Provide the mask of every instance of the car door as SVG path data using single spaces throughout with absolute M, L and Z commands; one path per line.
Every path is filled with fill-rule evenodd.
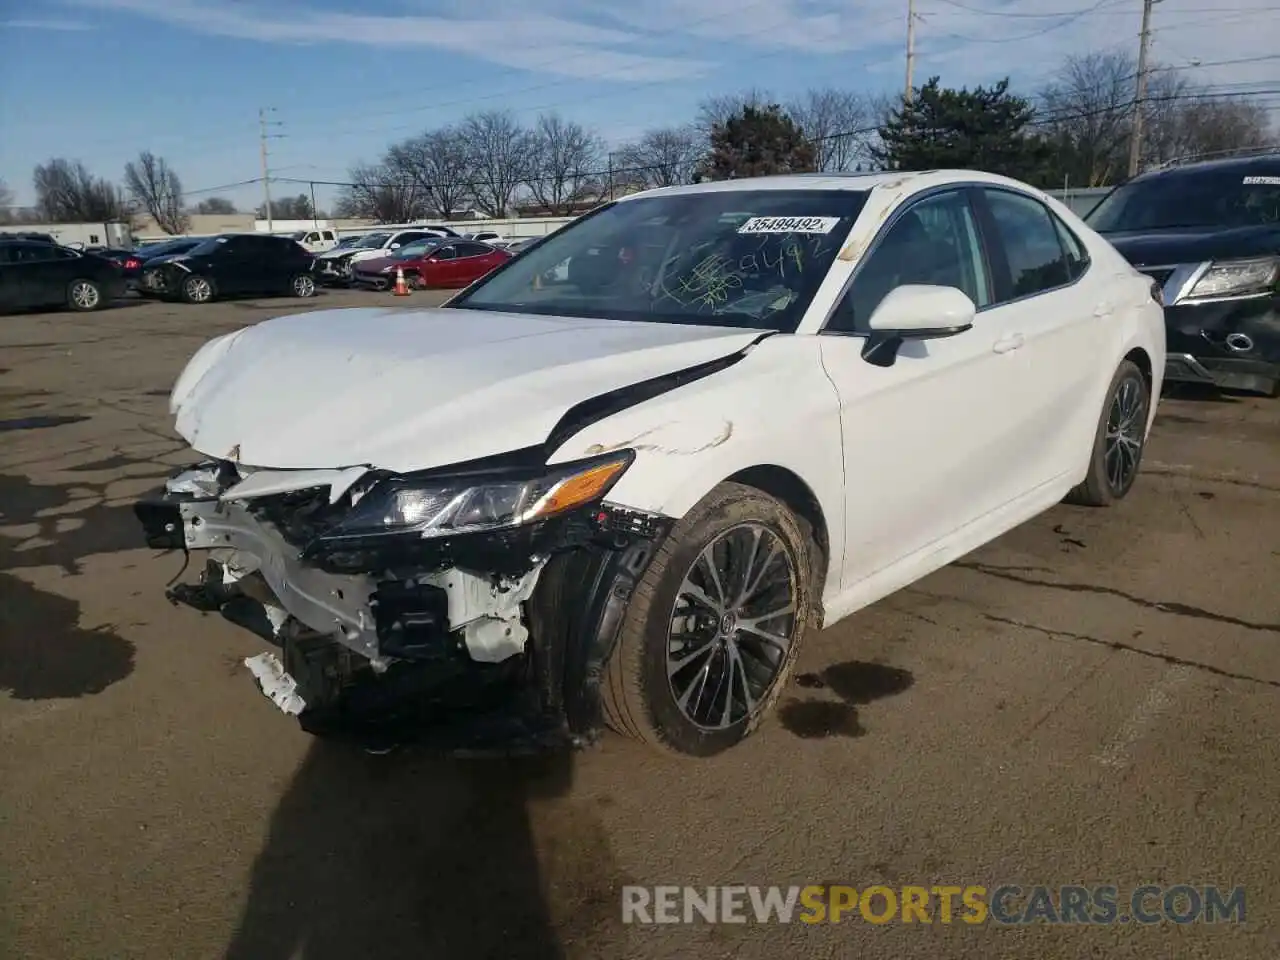
M 257 247 L 256 270 L 254 277 L 255 292 L 260 294 L 279 293 L 289 290 L 293 276 L 309 271 L 308 253 L 297 242 L 288 238 L 262 237 L 253 239 Z
M 75 252 L 51 243 L 30 242 L 15 244 L 10 248 L 10 262 L 13 269 L 16 292 L 19 304 L 23 307 L 49 306 L 65 302 L 67 294 L 67 285 L 70 279 L 69 272 L 65 268 L 68 258 L 79 257 Z
M 456 245 L 457 257 L 453 265 L 453 285 L 461 287 L 468 285 L 492 269 L 490 258 L 493 249 L 481 243 L 464 242 Z
M 457 244 L 445 244 L 435 250 L 423 264 L 423 286 L 434 288 L 449 288 L 455 286 L 459 268 L 457 264 L 458 256 Z
M 1083 243 L 1036 197 L 1007 188 L 983 187 L 978 198 L 979 214 L 988 234 L 997 297 L 986 314 L 1002 323 L 1019 344 L 1013 368 L 1021 387 L 1020 416 L 1010 427 L 1017 430 L 1016 443 L 1019 453 L 1010 466 L 1022 476 L 1020 485 L 1029 490 L 1080 469 L 1089 449 L 1099 411 L 1092 400 L 1114 373 L 1104 361 L 1110 310 L 1104 281 L 1088 274 L 1088 260 Z
M 16 244 L 0 243 L 0 311 L 4 311 L 20 309 L 25 305 L 19 279 L 20 272 L 14 264 L 10 262 L 11 253 Z
M 217 243 L 214 249 L 199 261 L 192 261 L 189 268 L 196 272 L 207 272 L 213 280 L 220 295 L 235 296 L 251 292 L 254 287 L 254 273 L 253 252 L 250 248 L 251 238 L 244 236 L 231 236 Z
M 846 480 L 846 558 L 843 581 L 846 588 L 911 555 L 922 552 L 1018 496 L 1018 484 L 1010 479 L 1009 464 L 1017 452 L 1010 438 L 1009 422 L 1017 419 L 1021 399 L 1005 321 L 986 312 L 993 299 L 993 281 L 970 190 L 959 188 L 934 193 L 909 203 L 876 239 L 822 333 L 822 363 L 840 399 Z M 934 284 L 959 287 L 979 309 L 972 329 L 947 338 L 904 342 L 892 366 L 878 367 L 861 358 L 871 312 L 890 291 L 905 284 Z

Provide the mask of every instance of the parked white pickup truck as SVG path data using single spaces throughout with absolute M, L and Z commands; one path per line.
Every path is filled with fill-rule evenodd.
M 337 246 L 338 242 L 337 232 L 330 228 L 303 230 L 294 232 L 291 237 L 311 253 L 316 254 L 328 251 Z

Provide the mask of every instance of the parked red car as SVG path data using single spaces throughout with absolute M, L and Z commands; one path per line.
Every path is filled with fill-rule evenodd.
M 450 238 L 435 238 L 406 245 L 388 257 L 356 262 L 352 280 L 355 285 L 376 290 L 388 290 L 395 282 L 397 268 L 403 270 L 407 282 L 416 289 L 459 288 L 468 286 L 511 258 L 512 254 L 484 243 Z

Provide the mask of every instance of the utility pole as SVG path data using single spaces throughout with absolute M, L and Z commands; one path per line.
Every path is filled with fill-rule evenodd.
M 284 124 L 277 122 L 271 122 L 266 119 L 268 112 L 274 113 L 276 108 L 259 108 L 259 114 L 261 167 L 265 205 L 264 211 L 267 222 L 267 232 L 271 233 L 273 229 L 273 222 L 269 181 L 270 177 L 269 168 L 267 140 L 275 138 L 279 138 L 283 135 L 267 133 L 270 127 L 279 127 Z
M 1143 130 L 1143 114 L 1146 96 L 1148 73 L 1148 55 L 1150 43 L 1150 24 L 1153 5 L 1160 0 L 1143 0 L 1143 10 L 1138 59 L 1128 170 L 1128 175 L 1131 179 L 1139 173 Z
M 913 99 L 913 76 L 915 53 L 915 24 L 916 20 L 915 5 L 915 0 L 908 0 L 906 58 L 906 69 L 904 99 L 904 104 L 910 104 Z

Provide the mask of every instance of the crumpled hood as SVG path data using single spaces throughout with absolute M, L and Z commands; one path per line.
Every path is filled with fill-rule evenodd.
M 369 466 L 401 472 L 449 465 L 542 443 L 568 408 L 601 393 L 732 354 L 761 337 L 761 330 L 536 316 L 452 309 L 350 308 L 274 318 L 207 343 L 193 358 L 175 386 L 170 405 L 178 432 L 201 454 L 265 468 L 312 469 Z

